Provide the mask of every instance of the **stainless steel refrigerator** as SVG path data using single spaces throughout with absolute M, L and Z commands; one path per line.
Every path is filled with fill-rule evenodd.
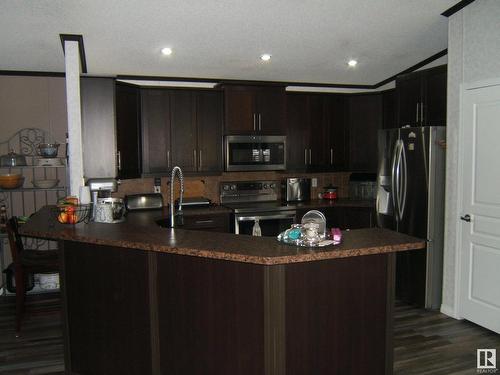
M 378 148 L 379 154 L 376 207 L 377 211 L 377 221 L 379 226 L 427 240 L 427 249 L 398 253 L 396 263 L 396 298 L 431 309 L 440 308 L 442 293 L 444 209 L 445 167 L 445 127 L 411 127 L 407 128 L 379 130 Z

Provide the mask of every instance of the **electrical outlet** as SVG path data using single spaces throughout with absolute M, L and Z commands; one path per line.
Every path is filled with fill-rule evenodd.
M 158 186 L 154 186 L 154 193 L 161 193 L 161 186 L 157 185 Z
M 313 188 L 317 187 L 318 182 L 317 178 L 312 178 L 312 182 L 311 180 L 312 184 L 311 183 L 312 187 L 315 187 Z

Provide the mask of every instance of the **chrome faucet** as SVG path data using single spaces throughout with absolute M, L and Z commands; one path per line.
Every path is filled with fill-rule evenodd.
M 176 166 L 172 169 L 171 175 L 170 184 L 170 224 L 171 228 L 174 228 L 175 220 L 175 216 L 179 216 L 179 222 L 182 226 L 182 204 L 184 189 L 184 182 L 183 173 L 180 167 Z M 174 183 L 176 173 L 178 174 L 180 183 L 180 191 L 179 204 L 179 208 L 177 212 L 175 212 L 174 199 Z

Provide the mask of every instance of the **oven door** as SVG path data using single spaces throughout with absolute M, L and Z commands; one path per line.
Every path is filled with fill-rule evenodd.
M 225 140 L 226 162 L 226 171 L 243 171 L 266 170 L 282 170 L 286 169 L 286 136 L 226 136 Z
M 255 213 L 235 214 L 235 234 L 241 234 L 252 235 L 254 223 L 258 219 L 261 230 L 262 236 L 276 236 L 280 233 L 290 228 L 292 224 L 294 224 L 296 220 L 296 211 L 289 211 L 285 212 Z

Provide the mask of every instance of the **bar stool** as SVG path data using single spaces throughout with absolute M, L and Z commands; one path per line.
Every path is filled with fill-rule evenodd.
M 18 231 L 19 225 L 16 217 L 11 217 L 7 222 L 6 226 L 13 263 L 15 276 L 16 302 L 16 335 L 19 335 L 21 328 L 21 323 L 24 313 L 24 305 L 26 289 L 25 282 L 25 278 L 28 273 L 54 273 L 59 272 L 58 250 L 40 250 L 24 249 L 23 243 Z

